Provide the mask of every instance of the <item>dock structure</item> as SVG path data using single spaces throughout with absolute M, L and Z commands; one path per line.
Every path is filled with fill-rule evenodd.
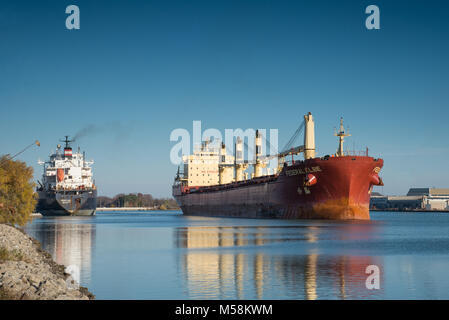
M 156 207 L 98 207 L 96 211 L 149 211 L 158 210 L 158 208 Z
M 384 210 L 402 210 L 425 211 L 449 211 L 449 188 L 410 188 L 406 196 L 395 196 L 371 195 L 370 206 L 371 209 Z

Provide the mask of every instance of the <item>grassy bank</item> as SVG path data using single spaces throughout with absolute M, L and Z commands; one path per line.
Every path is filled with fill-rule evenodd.
M 0 263 L 6 261 L 22 261 L 25 259 L 24 258 L 23 254 L 19 251 L 15 249 L 11 250 L 8 250 L 8 249 L 4 247 L 0 247 Z

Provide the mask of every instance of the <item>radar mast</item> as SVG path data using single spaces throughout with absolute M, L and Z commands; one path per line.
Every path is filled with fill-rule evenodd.
M 340 121 L 340 125 L 339 132 L 336 132 L 335 130 L 334 136 L 340 137 L 339 138 L 339 147 L 336 155 L 339 156 L 344 156 L 343 146 L 344 140 L 345 137 L 350 136 L 352 135 L 348 133 L 345 133 L 345 130 L 343 124 L 343 117 L 341 117 Z
M 65 136 L 65 139 L 64 140 L 60 140 L 60 141 L 65 143 L 65 148 L 70 148 L 70 143 L 76 141 L 74 140 L 69 140 L 69 136 Z

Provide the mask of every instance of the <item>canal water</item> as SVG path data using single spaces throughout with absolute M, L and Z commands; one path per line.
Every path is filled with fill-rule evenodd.
M 372 221 L 349 222 L 306 220 L 276 220 L 188 217 L 178 212 L 102 212 L 93 217 L 48 217 L 36 218 L 25 229 L 32 236 L 37 238 L 58 263 L 79 268 L 81 285 L 85 286 L 100 299 L 449 299 L 449 213 L 407 213 L 371 212 Z M 379 289 L 368 289 L 367 284 L 376 285 L 375 274 L 377 269 Z

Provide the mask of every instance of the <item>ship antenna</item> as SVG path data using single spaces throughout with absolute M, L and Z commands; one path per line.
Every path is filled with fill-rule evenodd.
M 340 127 L 339 132 L 335 132 L 334 135 L 335 136 L 339 137 L 339 147 L 337 152 L 337 156 L 344 156 L 343 146 L 344 138 L 344 137 L 351 136 L 351 134 L 347 133 L 345 133 L 345 130 L 343 124 L 343 117 L 341 117 L 340 122 Z
M 74 141 L 75 140 L 69 140 L 69 136 L 65 136 L 65 139 L 64 140 L 60 140 L 60 141 L 65 143 L 65 148 L 70 148 L 70 143 Z
M 236 168 L 237 160 L 237 152 L 236 148 L 237 144 L 235 141 L 234 146 L 234 169 Z

